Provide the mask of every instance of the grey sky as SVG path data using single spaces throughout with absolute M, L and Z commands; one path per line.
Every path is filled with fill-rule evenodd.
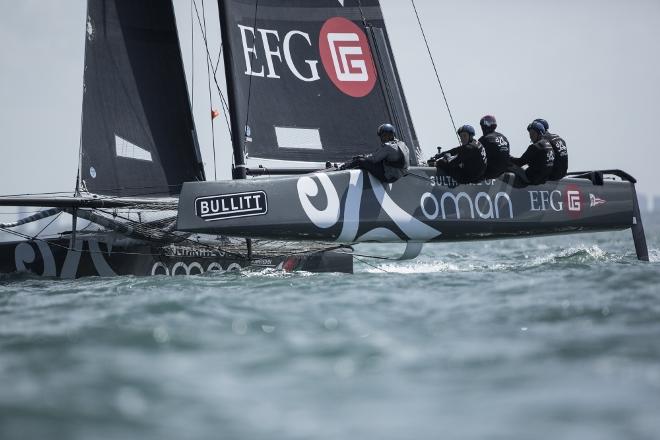
M 660 3 L 656 0 L 607 1 L 469 0 L 454 1 L 416 0 L 457 124 L 477 124 L 480 117 L 488 113 L 498 116 L 501 131 L 509 137 L 515 153 L 521 154 L 528 142 L 525 126 L 534 116 L 549 119 L 553 130 L 565 137 L 569 146 L 571 170 L 620 167 L 638 177 L 641 192 L 660 192 L 656 170 L 660 154 L 652 141 L 659 116 L 658 105 L 660 101 L 660 60 L 657 45 L 660 40 Z M 79 140 L 84 44 L 85 0 L 5 0 L 0 3 L 0 119 L 3 132 L 0 168 L 0 194 L 72 190 L 74 184 Z M 381 0 L 415 126 L 426 155 L 431 155 L 436 146 L 454 147 L 455 138 L 408 0 Z M 200 34 L 196 31 L 195 113 L 208 175 L 213 175 L 207 89 Z M 175 0 L 183 49 L 190 81 L 190 0 Z M 230 145 L 223 120 L 217 119 L 216 126 L 220 178 L 229 178 Z M 207 16 L 214 54 L 219 40 L 216 2 L 206 0 Z

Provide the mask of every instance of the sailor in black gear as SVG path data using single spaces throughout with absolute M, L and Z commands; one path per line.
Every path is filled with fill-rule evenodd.
M 549 132 L 549 123 L 545 120 L 540 118 L 535 120 L 543 125 L 546 131 L 544 137 L 552 146 L 554 151 L 555 159 L 552 173 L 549 180 L 559 180 L 567 175 L 568 167 L 568 156 L 566 142 L 558 135 Z
M 485 149 L 478 141 L 474 139 L 476 133 L 473 127 L 468 125 L 463 125 L 457 132 L 461 140 L 461 145 L 444 153 L 439 153 L 435 158 L 435 165 L 438 170 L 451 177 L 460 184 L 475 183 L 482 181 L 487 167 L 487 159 Z
M 487 168 L 485 174 L 485 179 L 495 179 L 508 170 L 510 166 L 510 145 L 508 139 L 503 135 L 496 131 L 497 127 L 496 117 L 488 115 L 481 119 L 480 124 L 483 134 L 479 141 L 483 146 L 486 152 L 487 158 Z
M 378 129 L 377 133 L 381 140 L 382 145 L 377 151 L 369 155 L 356 157 L 350 162 L 343 165 L 342 169 L 358 168 L 369 172 L 383 182 L 388 183 L 393 183 L 406 174 L 410 165 L 409 150 L 406 144 L 396 138 L 396 129 L 390 124 L 383 124 Z
M 552 146 L 547 140 L 542 137 L 546 134 L 544 126 L 539 122 L 534 121 L 527 127 L 532 143 L 528 148 L 521 158 L 512 158 L 512 163 L 519 167 L 528 166 L 525 172 L 525 176 L 529 184 L 536 185 L 545 183 L 549 179 L 554 167 L 554 152 Z

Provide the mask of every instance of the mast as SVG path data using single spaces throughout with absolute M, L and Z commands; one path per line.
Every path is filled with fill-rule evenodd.
M 234 160 L 232 175 L 234 179 L 246 179 L 247 173 L 243 143 L 246 127 L 240 127 L 239 117 L 237 117 L 238 107 L 237 99 L 235 90 L 233 66 L 233 51 L 229 36 L 230 20 L 228 20 L 229 15 L 227 11 L 225 0 L 218 0 L 218 6 L 220 22 L 224 65 L 225 67 L 229 110 L 231 125 L 231 137 Z

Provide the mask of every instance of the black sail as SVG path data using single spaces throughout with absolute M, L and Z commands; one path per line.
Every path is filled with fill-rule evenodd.
M 244 153 L 250 166 L 258 165 L 263 159 L 270 160 L 325 163 L 345 161 L 358 154 L 373 152 L 379 145 L 376 129 L 383 122 L 392 122 L 398 127 L 400 136 L 412 149 L 411 162 L 417 164 L 420 150 L 398 75 L 378 0 L 237 0 L 219 0 L 230 104 L 233 122 L 235 161 L 242 166 Z
M 172 0 L 89 0 L 86 39 L 80 174 L 83 188 L 92 193 L 117 196 L 166 196 L 179 194 L 183 181 L 205 180 L 189 99 Z

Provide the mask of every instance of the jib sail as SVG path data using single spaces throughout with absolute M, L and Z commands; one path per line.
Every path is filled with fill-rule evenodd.
M 273 160 L 278 161 L 285 167 L 293 162 L 318 163 L 346 161 L 356 154 L 372 152 L 380 145 L 375 131 L 382 122 L 393 122 L 397 127 L 401 138 L 411 147 L 413 164 L 417 163 L 419 147 L 399 79 L 378 0 L 227 0 L 219 0 L 229 94 L 232 117 L 235 161 L 239 167 L 246 162 L 251 167 L 259 165 L 273 166 Z
M 189 102 L 173 7 L 171 0 L 89 0 L 86 38 L 83 110 L 80 174 L 83 188 L 92 193 L 119 196 L 158 196 L 178 194 L 184 181 L 204 180 L 204 173 Z

